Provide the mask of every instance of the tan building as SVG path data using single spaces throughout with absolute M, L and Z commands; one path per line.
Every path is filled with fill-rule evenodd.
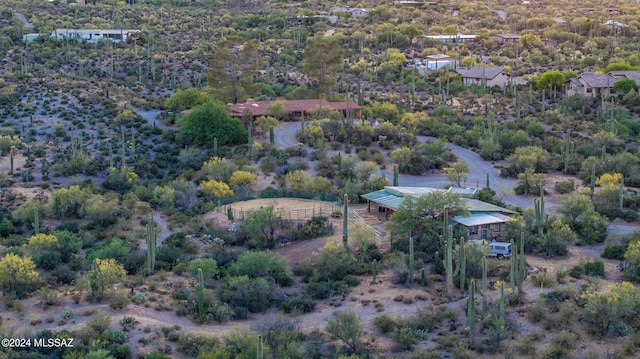
M 640 85 L 640 71 L 612 71 L 606 74 L 600 74 L 586 73 L 576 78 L 567 79 L 564 84 L 564 91 L 567 96 L 578 95 L 585 97 L 590 97 L 594 98 L 602 96 L 609 97 L 618 95 L 613 87 L 617 81 L 627 78 L 635 81 L 636 85 Z
M 510 76 L 504 72 L 504 67 L 488 66 L 476 66 L 467 70 L 460 70 L 456 71 L 462 76 L 463 83 L 469 86 L 474 84 L 481 85 L 485 85 L 489 87 L 497 86 L 502 88 L 509 84 Z

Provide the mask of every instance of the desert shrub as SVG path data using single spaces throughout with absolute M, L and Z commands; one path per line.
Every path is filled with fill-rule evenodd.
M 604 263 L 600 261 L 589 261 L 591 262 L 586 262 L 583 267 L 584 267 L 584 273 L 589 276 L 595 276 L 604 278 L 605 276 L 605 270 Z
M 537 298 L 527 309 L 527 315 L 530 321 L 534 322 L 538 322 L 545 318 L 547 314 L 547 310 L 545 300 L 541 298 Z
M 396 344 L 396 350 L 402 351 L 406 351 L 411 350 L 414 345 L 416 344 L 417 340 L 411 328 L 404 326 L 406 327 L 397 328 L 394 330 L 391 336 Z
M 575 182 L 572 178 L 568 180 L 564 181 L 556 181 L 555 184 L 555 190 L 560 194 L 566 194 L 572 192 L 575 188 Z
M 409 318 L 409 323 L 412 328 L 417 329 L 426 330 L 430 332 L 439 326 L 441 321 L 443 317 L 443 313 L 434 307 L 430 305 L 425 307 L 424 307 L 415 314 Z
M 232 306 L 236 314 L 236 318 L 245 319 L 249 312 L 256 313 L 266 310 L 270 304 L 270 286 L 264 278 L 251 278 L 245 275 L 230 277 L 219 287 L 219 294 L 221 299 Z
M 284 286 L 290 285 L 293 281 L 288 268 L 287 260 L 279 254 L 267 251 L 248 251 L 240 254 L 236 262 L 230 268 L 230 273 L 237 276 L 241 276 L 245 275 L 251 278 L 273 278 L 276 284 Z
M 196 357 L 202 352 L 213 351 L 221 343 L 217 337 L 208 337 L 190 333 L 185 333 L 179 335 L 176 345 L 176 350 L 180 353 L 188 357 Z
M 605 247 L 602 257 L 607 259 L 624 260 L 624 253 L 625 253 L 627 249 L 627 245 L 625 244 L 613 244 Z
M 188 267 L 188 272 L 193 276 L 198 276 L 198 270 L 201 269 L 203 273 L 203 277 L 205 280 L 210 280 L 216 278 L 219 272 L 216 259 L 209 258 L 197 258 L 190 261 Z
M 76 315 L 76 314 L 74 310 L 66 310 L 61 314 L 61 318 L 65 320 L 68 320 L 73 319 Z
M 300 294 L 289 298 L 285 300 L 279 305 L 279 309 L 288 314 L 299 314 L 308 313 L 312 312 L 315 308 L 316 303 L 313 299 L 308 296 L 303 294 Z
M 555 277 L 549 273 L 547 272 L 540 272 L 531 276 L 531 281 L 533 285 L 539 288 L 539 287 L 550 288 L 554 287 L 557 283 Z
M 97 314 L 87 321 L 87 326 L 97 333 L 101 333 L 110 327 L 111 320 L 111 316 L 107 314 L 101 313 Z
M 570 276 L 574 278 L 578 278 L 582 277 L 585 273 L 584 267 L 581 265 L 576 265 L 570 269 L 569 274 Z
M 318 237 L 327 234 L 328 228 L 327 226 L 328 222 L 328 218 L 324 216 L 315 216 L 303 223 L 299 231 L 300 237 L 302 239 L 310 239 Z
M 130 347 L 126 345 L 116 345 L 110 349 L 110 353 L 113 358 L 116 359 L 131 359 L 132 357 L 132 353 Z
M 122 330 L 118 329 L 107 329 L 101 334 L 102 339 L 108 343 L 117 344 L 122 344 L 129 340 L 129 334 L 126 332 Z
M 123 309 L 129 305 L 130 301 L 126 294 L 119 292 L 115 292 L 110 296 L 109 301 L 109 305 L 112 309 L 116 310 Z
M 389 316 L 385 314 L 379 316 L 374 319 L 374 325 L 384 334 L 388 333 L 389 332 L 393 329 L 395 325 L 395 321 Z
M 136 326 L 136 325 L 140 323 L 134 317 L 128 316 L 126 316 L 118 322 L 122 326 L 123 330 L 128 332 Z

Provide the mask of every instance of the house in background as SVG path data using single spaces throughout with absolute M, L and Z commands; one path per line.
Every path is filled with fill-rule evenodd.
M 443 44 L 466 43 L 476 42 L 477 35 L 465 35 L 460 33 L 455 35 L 425 35 L 424 38 L 434 40 Z
M 514 211 L 478 200 L 468 197 L 475 193 L 475 188 L 455 188 L 449 192 L 460 193 L 464 200 L 469 211 L 469 215 L 467 216 L 452 214 L 452 220 L 459 225 L 466 228 L 469 240 L 492 240 L 506 235 L 506 224 L 514 220 L 510 215 L 517 214 Z M 425 187 L 413 187 L 387 186 L 383 189 L 360 196 L 368 201 L 368 211 L 371 212 L 372 204 L 377 207 L 377 212 L 384 212 L 387 219 L 394 212 L 399 208 L 404 199 L 408 197 L 417 198 L 436 191 L 445 191 L 440 189 Z
M 488 66 L 474 66 L 473 68 L 466 70 L 456 70 L 462 77 L 463 83 L 469 86 L 474 84 L 481 85 L 485 85 L 489 87 L 497 86 L 503 88 L 509 83 L 510 77 L 508 74 L 504 73 L 504 67 Z
M 316 111 L 321 108 L 338 111 L 346 118 L 350 113 L 355 120 L 360 120 L 362 109 L 356 102 L 331 102 L 324 100 L 313 99 L 311 100 L 286 100 L 282 101 L 286 112 L 291 120 L 298 120 L 302 118 L 309 118 L 311 112 Z M 251 99 L 244 103 L 234 104 L 230 105 L 230 115 L 233 117 L 242 118 L 246 110 L 250 113 L 254 120 L 259 116 L 270 116 L 269 106 L 277 101 L 255 101 Z
M 130 29 L 56 29 L 49 35 L 53 38 L 60 40 L 71 40 L 93 42 L 97 42 L 101 40 L 106 40 L 116 42 L 122 42 L 140 32 L 140 30 Z
M 369 14 L 373 9 L 371 8 L 359 8 L 341 7 L 337 7 L 335 8 L 331 8 L 329 11 L 329 15 L 340 15 L 338 14 L 343 13 L 350 14 L 352 18 L 353 17 L 367 17 Z
M 496 42 L 503 43 L 519 43 L 520 36 L 519 35 L 511 34 L 496 34 L 488 36 L 490 39 Z
M 579 95 L 585 97 L 590 97 L 594 98 L 602 96 L 608 97 L 615 96 L 616 92 L 614 86 L 617 81 L 627 78 L 635 81 L 636 85 L 640 85 L 640 71 L 612 71 L 606 74 L 600 74 L 586 73 L 581 75 L 576 78 L 571 78 L 565 81 L 564 86 L 564 91 L 566 96 Z
M 430 55 L 425 57 L 425 61 L 423 63 L 426 68 L 430 70 L 438 69 L 446 67 L 452 69 L 456 69 L 457 65 L 457 60 L 447 55 L 441 54 L 437 54 L 435 55 Z

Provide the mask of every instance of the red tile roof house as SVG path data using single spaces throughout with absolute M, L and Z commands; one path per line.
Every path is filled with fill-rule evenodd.
M 459 70 L 457 71 L 462 77 L 463 84 L 470 85 L 475 84 L 482 85 L 486 80 L 486 86 L 490 87 L 497 86 L 502 88 L 508 84 L 510 76 L 504 73 L 504 67 L 486 66 L 476 66 L 467 70 Z
M 357 103 L 351 102 L 331 102 L 324 100 L 313 99 L 309 100 L 286 100 L 282 101 L 290 119 L 297 120 L 303 116 L 308 119 L 310 111 L 316 111 L 321 106 L 324 108 L 339 111 L 347 118 L 347 111 L 352 111 L 354 120 L 360 120 L 362 109 Z M 232 117 L 241 118 L 246 108 L 250 111 L 254 119 L 261 116 L 269 116 L 269 106 L 277 101 L 259 101 L 249 100 L 244 103 L 230 105 L 230 113 Z

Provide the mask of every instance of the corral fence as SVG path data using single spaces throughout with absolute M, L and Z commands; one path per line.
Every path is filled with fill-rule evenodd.
M 360 215 L 357 211 L 352 209 L 350 212 L 350 218 L 352 222 L 361 224 L 367 229 L 371 231 L 375 240 L 375 242 L 380 249 L 384 248 L 384 237 L 383 233 L 374 227 L 366 223 L 366 222 Z
M 312 218 L 314 216 L 323 216 L 330 217 L 334 211 L 339 211 L 340 207 L 336 205 L 327 204 L 323 205 L 318 205 L 311 208 L 293 209 L 288 209 L 276 206 L 275 208 L 284 209 L 284 213 L 283 218 L 291 220 L 304 220 Z M 246 210 L 243 209 L 233 208 L 229 206 L 223 206 L 223 213 L 228 213 L 229 209 L 233 215 L 233 219 L 241 221 L 245 219 L 248 213 L 260 208 L 254 208 Z

